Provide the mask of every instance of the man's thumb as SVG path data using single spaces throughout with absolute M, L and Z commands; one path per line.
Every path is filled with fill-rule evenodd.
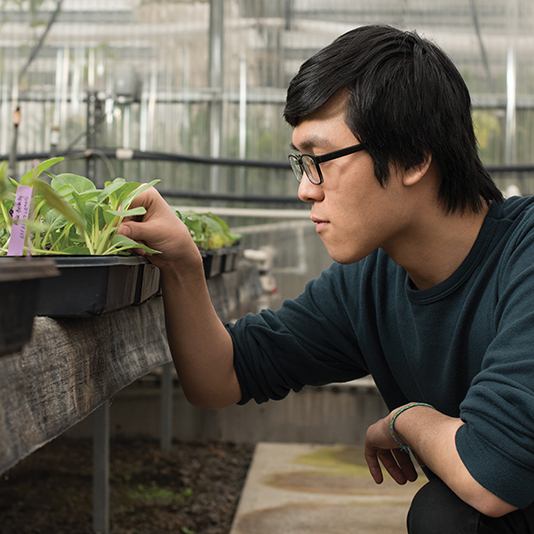
M 130 227 L 128 224 L 124 223 L 122 223 L 119 227 L 117 231 L 117 233 L 125 236 L 126 237 L 131 237 L 132 232 Z

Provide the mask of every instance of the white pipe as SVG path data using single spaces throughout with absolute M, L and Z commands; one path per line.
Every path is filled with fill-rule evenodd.
M 310 214 L 308 210 L 274 209 L 248 208 L 216 207 L 218 206 L 205 207 L 195 206 L 173 206 L 173 209 L 180 211 L 180 212 L 192 210 L 198 213 L 204 213 L 211 212 L 223 217 L 228 216 L 254 217 L 259 218 L 282 219 L 294 219 L 309 220 Z
M 516 53 L 518 18 L 518 5 L 517 0 L 510 0 L 508 16 L 508 32 L 509 42 L 507 52 L 507 70 L 506 81 L 507 95 L 506 118 L 505 143 L 505 163 L 510 165 L 516 163 L 516 83 L 517 79 L 516 66 Z

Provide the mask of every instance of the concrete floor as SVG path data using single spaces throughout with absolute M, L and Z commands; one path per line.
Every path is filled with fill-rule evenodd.
M 340 445 L 292 444 L 284 443 L 258 443 L 230 534 L 345 534 L 353 532 L 359 534 L 406 534 L 406 516 L 412 497 L 427 480 L 422 474 L 416 482 L 401 487 L 388 477 L 381 485 L 376 485 L 368 473 L 361 447 Z

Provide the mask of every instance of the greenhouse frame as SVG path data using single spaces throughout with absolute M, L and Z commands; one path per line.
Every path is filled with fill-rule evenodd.
M 384 24 L 415 31 L 437 43 L 454 59 L 472 94 L 473 114 L 482 158 L 502 188 L 518 188 L 524 195 L 533 193 L 534 66 L 531 59 L 534 48 L 534 7 L 529 0 L 399 0 L 357 0 L 217 0 L 201 1 L 179 0 L 3 0 L 0 5 L 0 154 L 18 173 L 32 165 L 30 161 L 48 154 L 64 154 L 98 183 L 120 175 L 133 180 L 158 177 L 164 190 L 202 195 L 226 195 L 230 201 L 293 197 L 296 192 L 286 166 L 291 131 L 281 118 L 287 85 L 304 60 L 345 31 L 363 24 Z

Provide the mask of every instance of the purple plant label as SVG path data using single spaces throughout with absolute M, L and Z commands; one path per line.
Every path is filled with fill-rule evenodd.
M 30 186 L 19 185 L 17 189 L 14 208 L 12 217 L 14 222 L 12 223 L 10 239 L 7 256 L 22 256 L 24 251 L 24 246 L 26 234 L 26 226 L 25 222 L 18 222 L 28 220 L 30 209 L 32 190 Z

